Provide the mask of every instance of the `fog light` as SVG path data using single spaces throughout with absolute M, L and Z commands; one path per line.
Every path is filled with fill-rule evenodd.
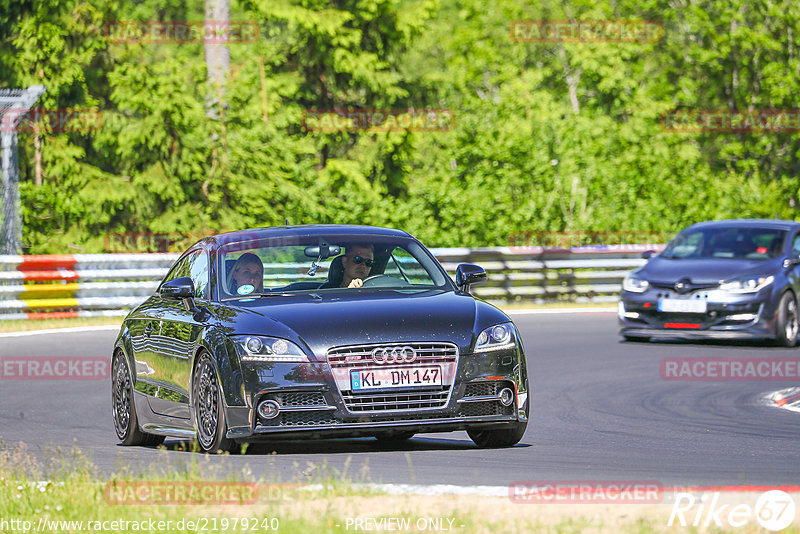
M 739 321 L 751 321 L 755 319 L 757 317 L 756 314 L 750 314 L 746 313 L 744 314 L 737 314 L 731 315 L 727 317 L 728 320 Z
M 280 405 L 276 401 L 272 400 L 265 400 L 259 404 L 258 409 L 259 416 L 267 420 L 273 419 L 279 415 L 280 411 Z
M 509 406 L 512 404 L 514 397 L 513 391 L 509 388 L 505 388 L 500 391 L 500 403 L 504 406 Z

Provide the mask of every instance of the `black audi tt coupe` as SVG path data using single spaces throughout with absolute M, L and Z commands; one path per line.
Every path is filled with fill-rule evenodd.
M 630 340 L 647 340 L 653 337 L 712 338 L 720 339 L 749 338 L 771 339 L 782 346 L 795 346 L 798 335 L 798 316 L 797 297 L 800 293 L 800 224 L 792 221 L 770 220 L 722 220 L 694 224 L 678 234 L 659 255 L 644 254 L 648 262 L 628 275 L 624 281 L 618 308 L 621 335 Z
M 114 424 L 118 437 L 125 445 L 158 444 L 167 436 L 194 439 L 203 451 L 235 450 L 241 442 L 282 439 L 369 436 L 386 441 L 405 440 L 417 433 L 465 430 L 479 447 L 500 447 L 518 444 L 526 429 L 529 411 L 528 379 L 523 344 L 513 323 L 501 310 L 470 295 L 470 285 L 487 279 L 484 269 L 470 264 L 458 265 L 455 284 L 431 252 L 407 232 L 366 226 L 310 225 L 265 228 L 221 234 L 198 241 L 177 260 L 152 296 L 125 317 L 112 354 L 112 403 Z

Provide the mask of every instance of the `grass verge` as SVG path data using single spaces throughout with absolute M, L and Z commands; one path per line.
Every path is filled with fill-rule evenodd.
M 38 319 L 22 320 L 0 321 L 0 333 L 5 332 L 13 332 L 74 327 L 111 325 L 120 326 L 124 317 L 89 317 L 87 318 L 51 319 Z
M 168 474 L 164 471 L 169 450 L 153 450 L 153 469 L 135 474 L 127 467 L 122 467 L 112 476 L 102 479 L 95 474 L 93 465 L 79 450 L 54 449 L 41 456 L 48 459 L 44 465 L 33 457 L 23 443 L 12 447 L 0 443 L 0 532 L 38 531 L 43 532 L 228 532 L 337 533 L 370 531 L 387 532 L 438 532 L 471 533 L 524 532 L 572 533 L 587 532 L 640 533 L 659 532 L 727 532 L 748 533 L 762 531 L 754 521 L 736 529 L 667 526 L 672 503 L 652 505 L 594 504 L 517 504 L 507 498 L 470 495 L 389 495 L 361 485 L 367 473 L 348 474 L 346 465 L 340 473 L 319 466 L 310 479 L 306 470 L 287 483 L 270 480 L 254 480 L 246 466 L 238 475 L 219 476 L 223 458 L 192 453 L 184 463 L 169 462 Z M 755 496 L 737 497 L 754 503 Z M 258 488 L 255 492 L 242 491 L 242 487 Z M 785 532 L 798 532 L 795 525 Z

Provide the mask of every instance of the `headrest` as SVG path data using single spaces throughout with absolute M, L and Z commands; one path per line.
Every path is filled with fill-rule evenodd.
M 330 262 L 328 273 L 328 281 L 325 285 L 325 287 L 340 287 L 344 274 L 344 268 L 342 262 L 343 256 L 337 256 Z

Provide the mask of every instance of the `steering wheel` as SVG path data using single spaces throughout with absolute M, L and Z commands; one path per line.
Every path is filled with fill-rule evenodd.
M 362 287 L 383 287 L 399 285 L 398 282 L 401 282 L 394 277 L 388 275 L 382 274 L 377 274 L 366 277 L 363 281 Z

